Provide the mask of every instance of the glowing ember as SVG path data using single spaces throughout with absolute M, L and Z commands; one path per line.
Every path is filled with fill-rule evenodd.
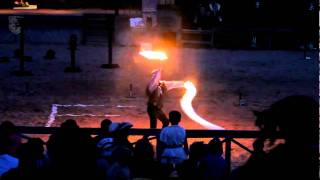
M 194 110 L 192 106 L 192 101 L 196 95 L 197 91 L 196 87 L 194 86 L 192 82 L 188 81 L 187 80 L 184 84 L 185 89 L 186 87 L 186 92 L 182 98 L 180 102 L 180 104 L 183 110 L 189 118 L 203 126 L 209 129 L 219 130 L 223 130 L 224 128 L 209 122 L 206 120 L 200 117 Z
M 158 60 L 163 61 L 167 59 L 168 59 L 168 58 L 165 52 L 159 51 L 145 50 L 141 50 L 139 53 L 139 54 L 147 59 L 152 60 Z

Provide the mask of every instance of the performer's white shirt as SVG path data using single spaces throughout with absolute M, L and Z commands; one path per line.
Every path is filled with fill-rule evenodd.
M 160 133 L 160 141 L 166 145 L 168 147 L 165 147 L 161 157 L 163 163 L 180 163 L 188 158 L 183 147 L 186 138 L 186 134 L 185 129 L 178 125 L 172 125 L 162 129 Z

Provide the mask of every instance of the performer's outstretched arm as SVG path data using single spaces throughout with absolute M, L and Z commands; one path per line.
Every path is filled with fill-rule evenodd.
M 152 77 L 149 83 L 148 84 L 148 88 L 149 92 L 154 92 L 157 88 L 160 82 L 161 78 L 161 69 L 157 69 L 152 72 Z
M 166 81 L 160 80 L 160 83 L 164 83 L 166 87 L 167 92 L 168 91 L 175 88 L 184 88 L 184 82 L 182 81 Z

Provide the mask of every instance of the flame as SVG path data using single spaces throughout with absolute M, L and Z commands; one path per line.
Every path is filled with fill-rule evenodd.
M 186 81 L 184 84 L 185 90 L 186 88 L 186 93 L 185 93 L 180 101 L 180 104 L 183 110 L 188 117 L 194 121 L 205 127 L 209 129 L 221 130 L 225 129 L 224 128 L 209 122 L 198 115 L 194 110 L 192 106 L 192 101 L 196 95 L 197 91 L 196 87 L 194 85 L 191 81 Z
M 167 59 L 168 59 L 168 58 L 165 52 L 161 51 L 144 50 L 142 50 L 138 53 L 142 56 L 150 60 L 158 60 L 163 61 Z

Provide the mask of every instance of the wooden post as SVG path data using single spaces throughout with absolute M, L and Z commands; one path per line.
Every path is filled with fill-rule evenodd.
M 73 33 L 70 37 L 69 42 L 69 48 L 68 48 L 70 51 L 70 66 L 69 66 L 65 68 L 65 72 L 70 72 L 72 73 L 81 72 L 81 69 L 80 68 L 76 66 L 76 62 L 75 58 L 77 47 L 77 36 L 74 34 Z
M 115 22 L 114 24 L 115 18 L 114 14 L 111 18 L 108 18 L 109 22 L 107 23 L 110 23 L 108 27 L 108 64 L 103 64 L 102 63 L 101 68 L 111 69 L 115 68 L 119 68 L 120 66 L 117 64 L 113 64 L 113 42 L 114 30 Z
M 20 27 L 21 25 L 20 41 L 19 45 L 20 47 L 20 60 L 21 58 L 23 62 L 30 62 L 32 61 L 32 57 L 30 56 L 25 56 L 25 23 L 23 18 L 20 18 L 19 21 Z
M 109 64 L 112 64 L 113 58 L 113 53 L 112 55 L 113 51 L 113 45 L 112 47 L 113 43 L 113 31 L 112 29 L 114 28 L 110 27 L 108 31 L 108 56 Z
M 14 75 L 19 76 L 31 76 L 33 75 L 32 72 L 28 71 L 25 70 L 25 61 L 30 61 L 33 59 L 30 57 L 24 56 L 24 45 L 25 41 L 24 27 L 25 25 L 24 20 L 23 18 L 19 18 L 19 24 L 21 28 L 21 31 L 19 35 L 19 66 L 19 70 L 13 72 Z
M 21 32 L 19 37 L 20 39 L 19 44 L 20 48 L 19 57 L 20 61 L 19 64 L 19 68 L 21 72 L 24 71 L 24 58 L 23 60 L 24 52 L 24 28 L 21 22 Z
M 226 136 L 225 143 L 225 159 L 227 166 L 227 174 L 230 175 L 231 171 L 231 138 L 227 137 Z

